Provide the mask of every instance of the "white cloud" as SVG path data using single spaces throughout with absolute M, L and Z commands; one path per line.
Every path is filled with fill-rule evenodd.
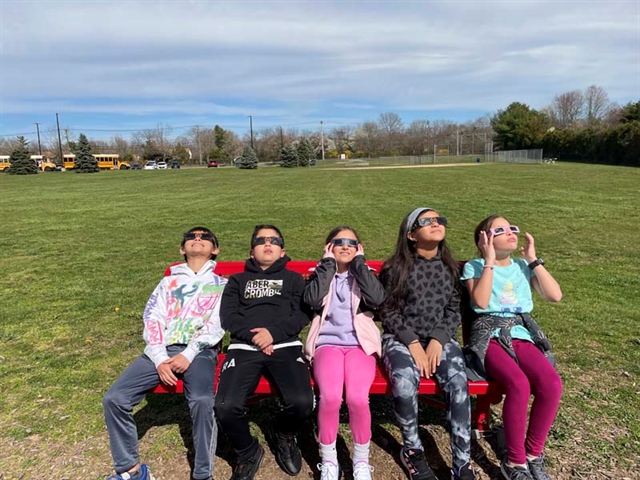
M 2 115 L 47 112 L 64 107 L 67 111 L 132 114 L 196 114 L 243 115 L 249 104 L 253 113 L 262 108 L 266 115 L 283 116 L 288 111 L 319 111 L 330 102 L 370 106 L 384 110 L 474 109 L 492 111 L 518 99 L 538 107 L 550 103 L 555 94 L 596 84 L 605 88 L 613 99 L 628 101 L 640 97 L 640 18 L 637 1 L 511 2 L 313 2 L 109 1 L 86 2 L 0 1 L 0 106 Z

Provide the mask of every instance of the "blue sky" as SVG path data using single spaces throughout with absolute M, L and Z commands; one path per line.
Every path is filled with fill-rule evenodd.
M 170 124 L 177 135 L 190 126 L 219 124 L 240 134 L 247 132 L 252 114 L 254 130 L 278 125 L 317 130 L 322 119 L 327 127 L 373 120 L 388 110 L 399 114 L 406 124 L 415 119 L 466 121 L 491 113 L 517 100 L 539 109 L 551 103 L 556 94 L 597 84 L 605 89 L 611 100 L 621 104 L 640 99 L 640 1 L 323 1 L 136 1 L 132 0 L 62 1 L 0 0 L 0 136 L 26 132 L 31 139 L 38 121 L 42 130 L 55 126 L 55 113 L 60 113 L 61 125 L 95 138 L 107 138 L 117 134 L 128 137 L 129 131 Z

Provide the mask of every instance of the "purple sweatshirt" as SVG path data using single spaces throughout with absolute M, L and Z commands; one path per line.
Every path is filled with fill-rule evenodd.
M 316 348 L 329 345 L 343 347 L 357 347 L 359 344 L 356 334 L 352 316 L 351 293 L 351 289 L 355 278 L 348 271 L 343 273 L 336 273 L 333 282 L 333 289 L 328 312 L 322 325 L 319 333 Z

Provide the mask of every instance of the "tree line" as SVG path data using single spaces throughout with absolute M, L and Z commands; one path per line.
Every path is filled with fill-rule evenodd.
M 310 162 L 320 158 L 373 158 L 387 156 L 457 155 L 479 155 L 497 150 L 543 148 L 546 156 L 564 159 L 619 164 L 638 165 L 640 161 L 640 101 L 621 106 L 609 101 L 608 95 L 601 87 L 593 85 L 582 91 L 576 90 L 556 95 L 549 105 L 537 111 L 524 103 L 514 102 L 492 115 L 487 115 L 468 122 L 456 123 L 445 120 L 415 120 L 406 125 L 398 114 L 391 112 L 382 113 L 377 120 L 369 120 L 357 125 L 340 125 L 323 131 L 276 127 L 260 129 L 240 136 L 218 125 L 211 127 L 193 127 L 183 134 L 174 136 L 172 126 L 160 124 L 155 128 L 133 132 L 128 140 L 118 134 L 109 140 L 88 140 L 93 153 L 117 153 L 124 161 L 171 160 L 186 164 L 203 164 L 212 159 L 224 164 L 242 163 L 244 147 L 250 146 L 259 162 L 280 162 L 287 166 L 305 165 L 306 154 L 300 155 L 300 145 L 307 149 Z M 54 158 L 59 155 L 57 132 L 49 130 L 44 133 L 44 146 Z M 78 140 L 71 129 L 64 130 L 63 153 L 72 152 Z M 17 146 L 17 139 L 5 139 L 0 142 L 0 153 L 11 153 Z

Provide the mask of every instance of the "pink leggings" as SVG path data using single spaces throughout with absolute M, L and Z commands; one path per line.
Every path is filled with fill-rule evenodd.
M 368 355 L 360 348 L 345 348 L 330 346 L 325 346 L 316 350 L 313 362 L 313 374 L 320 391 L 318 415 L 319 443 L 326 445 L 332 444 L 337 438 L 339 423 L 339 413 L 342 402 L 344 385 L 346 401 L 349 411 L 349 419 L 354 442 L 358 444 L 367 444 L 371 438 L 371 415 L 369 405 L 369 391 L 375 375 L 376 361 L 374 355 Z
M 496 339 L 491 339 L 485 359 L 485 369 L 490 376 L 504 386 L 506 393 L 503 408 L 503 420 L 508 461 L 518 464 L 526 464 L 526 455 L 537 457 L 541 455 L 549 432 L 553 424 L 557 412 L 562 391 L 562 382 L 557 372 L 539 349 L 531 342 L 513 339 L 513 346 L 518 363 L 500 346 Z M 529 398 L 532 392 L 535 398 L 531 408 L 528 430 L 527 429 L 527 414 Z

